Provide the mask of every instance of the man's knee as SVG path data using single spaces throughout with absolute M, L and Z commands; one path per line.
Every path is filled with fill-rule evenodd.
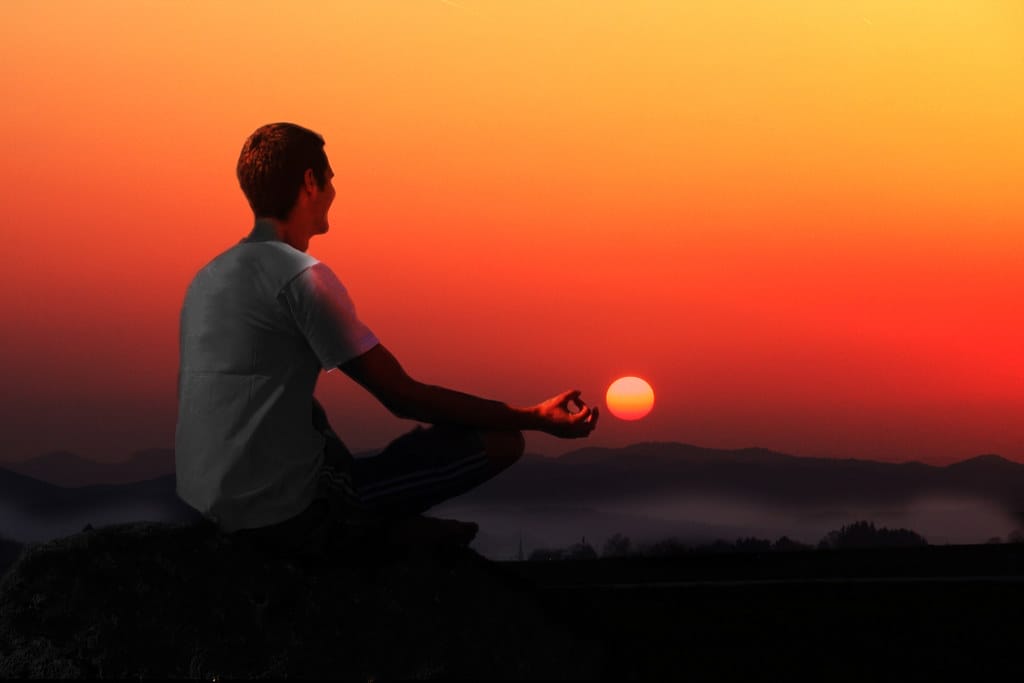
M 502 469 L 512 465 L 522 457 L 525 449 L 525 439 L 520 431 L 487 431 L 480 434 L 488 457 L 491 461 Z

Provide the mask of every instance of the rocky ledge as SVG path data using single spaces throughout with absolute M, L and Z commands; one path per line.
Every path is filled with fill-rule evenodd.
M 209 523 L 168 524 L 141 522 L 94 529 L 43 544 L 27 546 L 0 582 L 0 678 L 44 677 L 201 678 L 299 677 L 304 678 L 588 678 L 599 674 L 599 648 L 574 636 L 541 609 L 530 585 L 514 579 L 467 547 L 476 525 L 418 517 L 370 538 L 337 537 L 327 558 L 298 558 L 271 553 L 221 534 Z

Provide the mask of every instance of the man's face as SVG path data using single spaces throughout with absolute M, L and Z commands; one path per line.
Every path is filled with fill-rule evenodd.
M 322 234 L 327 232 L 329 228 L 328 217 L 328 212 L 334 200 L 336 193 L 332 180 L 334 174 L 329 164 L 326 168 L 325 175 L 326 179 L 322 190 L 318 190 L 313 202 L 313 216 L 315 223 L 315 234 Z

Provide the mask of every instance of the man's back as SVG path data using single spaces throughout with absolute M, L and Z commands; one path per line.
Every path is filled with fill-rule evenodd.
M 314 498 L 323 449 L 323 436 L 311 426 L 312 393 L 323 361 L 337 364 L 337 358 L 321 359 L 334 352 L 313 351 L 305 321 L 308 317 L 309 299 L 323 289 L 317 284 L 329 271 L 315 259 L 281 241 L 244 241 L 221 254 L 197 274 L 187 291 L 181 315 L 178 391 L 179 409 L 176 437 L 176 470 L 179 496 L 227 531 L 274 524 L 302 512 Z M 377 340 L 362 326 L 355 331 L 359 352 Z

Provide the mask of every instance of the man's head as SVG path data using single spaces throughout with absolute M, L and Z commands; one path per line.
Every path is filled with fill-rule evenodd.
M 308 180 L 307 171 L 311 171 L 312 181 L 321 192 L 326 189 L 332 174 L 324 149 L 324 140 L 319 134 L 292 123 L 271 123 L 258 128 L 246 141 L 239 156 L 236 171 L 241 188 L 257 218 L 272 218 L 282 221 L 287 220 Z

